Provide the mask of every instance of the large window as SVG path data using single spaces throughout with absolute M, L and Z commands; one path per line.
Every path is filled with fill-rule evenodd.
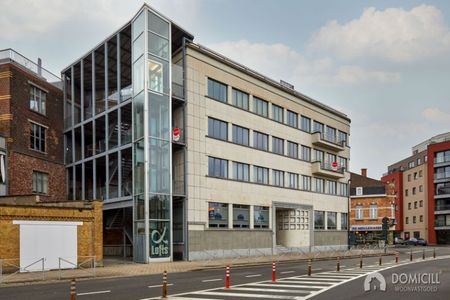
M 249 228 L 249 206 L 247 205 L 243 205 L 233 204 L 233 228 Z
M 268 135 L 255 131 L 253 133 L 253 147 L 257 149 L 268 151 Z
M 301 129 L 307 132 L 311 132 L 311 119 L 307 117 L 303 116 L 301 116 Z
M 347 230 L 348 228 L 348 214 L 346 213 L 341 213 L 341 230 Z
M 149 60 L 148 63 L 148 69 L 149 73 L 148 82 L 148 88 L 153 91 L 160 93 L 164 93 L 165 84 L 164 83 L 165 74 L 164 66 L 166 65 L 161 62 L 154 60 Z
M 232 101 L 233 105 L 243 109 L 248 110 L 249 108 L 249 96 L 248 94 L 243 92 L 236 89 L 233 89 L 232 92 Z
M 42 152 L 46 152 L 46 128 L 37 124 L 31 122 L 30 127 L 31 125 L 30 134 L 30 148 L 34 150 Z
M 446 182 L 444 183 L 440 183 L 436 184 L 435 191 L 435 195 L 443 195 L 450 194 L 450 182 Z
M 318 230 L 325 229 L 325 212 L 323 211 L 314 211 L 314 229 Z
M 289 188 L 291 188 L 298 189 L 299 181 L 299 175 L 294 173 L 288 173 L 289 183 Z
M 303 146 L 302 144 L 301 149 L 301 159 L 307 161 L 311 161 L 311 148 L 306 146 Z
M 331 142 L 335 143 L 336 141 L 336 129 L 332 127 L 328 126 L 326 128 L 326 139 Z
M 33 171 L 32 180 L 32 185 L 33 193 L 44 194 L 48 194 L 48 174 L 43 172 Z
M 283 187 L 284 185 L 284 172 L 279 170 L 273 170 L 273 173 L 272 184 L 276 186 L 280 186 Z
M 347 133 L 346 133 L 342 131 L 338 131 L 338 142 L 341 143 L 347 144 L 348 136 L 347 138 Z
M 324 125 L 322 123 L 315 121 L 314 120 L 314 125 L 313 132 L 319 132 L 321 133 L 321 137 L 323 137 L 324 131 Z
M 216 119 L 210 118 L 208 118 L 208 135 L 211 137 L 217 138 L 223 140 L 227 140 L 228 134 L 227 135 L 228 124 L 225 122 Z
M 448 167 L 444 167 L 436 168 L 435 175 L 435 179 L 439 179 L 450 178 L 450 166 L 446 166 Z
M 319 178 L 315 178 L 315 192 L 322 193 L 324 193 L 324 179 Z
M 223 203 L 209 202 L 208 210 L 209 220 L 209 227 L 212 228 L 227 228 L 228 226 L 228 204 Z
M 337 213 L 335 212 L 327 212 L 327 229 L 329 230 L 333 230 L 337 229 Z
M 267 168 L 256 166 L 254 166 L 254 182 L 264 184 L 268 184 L 269 180 L 268 179 L 269 173 Z
M 370 219 L 376 219 L 378 218 L 378 214 L 377 205 L 375 204 L 371 204 L 369 208 L 369 215 Z
M 327 180 L 328 193 L 334 195 L 338 194 L 337 193 L 337 183 L 338 182 L 334 181 Z
M 310 176 L 302 175 L 302 189 L 306 191 L 311 191 L 311 178 Z
M 254 97 L 253 98 L 253 112 L 259 115 L 266 117 L 268 117 L 268 102 L 264 100 Z
M 298 158 L 298 144 L 293 142 L 288 141 L 288 151 L 287 155 L 290 157 L 294 158 Z
M 45 115 L 46 113 L 46 92 L 33 85 L 30 85 L 30 109 Z
M 346 170 L 348 169 L 347 164 L 347 159 L 343 157 L 339 156 L 338 159 L 338 164 L 339 168 L 344 168 Z
M 212 79 L 208 78 L 208 95 L 209 97 L 222 102 L 227 102 L 227 85 L 221 83 Z
M 324 161 L 324 152 L 319 150 L 314 149 L 314 153 L 315 161 L 318 161 L 323 163 Z
M 254 206 L 254 228 L 268 228 L 269 226 L 269 207 L 261 206 Z
M 342 196 L 348 196 L 348 185 L 345 183 L 339 183 L 339 195 Z
M 272 152 L 275 153 L 279 154 L 284 155 L 284 140 L 276 137 L 272 137 Z
M 448 162 L 450 161 L 450 150 L 446 150 L 448 151 L 437 152 L 435 155 L 435 163 L 439 163 Z
M 358 220 L 362 220 L 363 218 L 363 206 L 361 205 L 357 205 L 355 211 L 355 218 Z
M 297 128 L 298 128 L 298 114 L 294 112 L 288 110 L 287 113 L 287 125 Z
M 272 104 L 272 119 L 278 122 L 279 122 L 283 123 L 284 119 L 284 111 L 282 107 L 274 104 Z
M 249 181 L 249 165 L 247 164 L 237 162 L 233 162 L 233 179 L 243 181 Z
M 237 144 L 249 146 L 249 129 L 235 125 L 233 125 L 232 128 L 232 141 Z
M 226 160 L 221 159 L 212 157 L 208 157 L 208 174 L 209 176 L 227 178 L 228 176 L 228 161 Z

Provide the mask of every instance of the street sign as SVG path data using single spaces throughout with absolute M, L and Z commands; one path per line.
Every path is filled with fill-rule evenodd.
M 332 169 L 337 170 L 338 166 L 338 163 L 336 162 L 332 162 L 331 165 Z
M 173 128 L 173 141 L 177 142 L 181 139 L 180 138 L 181 129 L 177 127 Z

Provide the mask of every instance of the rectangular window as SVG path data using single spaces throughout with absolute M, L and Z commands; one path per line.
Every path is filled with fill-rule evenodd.
M 370 204 L 369 211 L 369 215 L 370 219 L 377 219 L 378 217 L 377 205 L 376 204 L 372 204 L 371 206 Z
M 261 206 L 254 206 L 254 228 L 268 228 L 269 226 L 269 207 Z
M 420 200 L 419 203 L 419 207 L 423 207 L 423 200 Z
M 269 180 L 268 179 L 269 174 L 268 171 L 270 171 L 266 168 L 257 166 L 254 166 L 254 182 L 264 184 L 268 184 Z
M 249 96 L 248 94 L 233 88 L 232 93 L 232 101 L 233 105 L 243 109 L 246 110 L 250 109 L 249 108 Z
M 339 155 L 338 160 L 338 168 L 342 168 L 346 170 L 348 169 L 347 163 L 347 159 L 343 157 L 340 157 Z
M 299 179 L 299 175 L 294 173 L 288 173 L 289 181 L 289 188 L 298 189 Z
M 413 195 L 417 194 L 416 193 L 416 187 L 413 187 L 412 192 Z
M 311 148 L 306 146 L 303 146 L 302 144 L 301 149 L 301 159 L 305 161 L 311 161 Z
M 420 215 L 420 222 L 423 222 L 423 215 Z
M 209 97 L 222 102 L 227 102 L 227 85 L 224 84 L 209 78 L 208 79 L 208 95 Z
M 46 152 L 46 128 L 37 124 L 31 122 L 30 127 L 30 148 L 34 150 L 42 152 Z
M 437 152 L 436 152 L 434 161 L 437 165 L 439 163 L 449 162 L 450 160 L 450 150 L 445 151 Z
M 47 93 L 39 88 L 33 85 L 30 85 L 30 109 L 45 115 L 46 113 L 46 99 Z
M 357 205 L 355 211 L 355 218 L 358 220 L 362 220 L 363 218 L 363 206 L 361 205 Z
M 277 170 L 273 170 L 273 173 L 272 184 L 276 186 L 280 186 L 283 187 L 284 185 L 284 172 L 282 171 Z
M 416 180 L 418 175 L 417 171 L 416 173 L 415 171 L 413 175 L 414 180 Z
M 347 230 L 348 228 L 348 214 L 346 213 L 341 213 L 341 230 Z
M 253 133 L 254 142 L 253 140 L 253 146 L 254 148 L 266 151 L 268 151 L 268 135 L 255 131 Z
M 311 119 L 307 117 L 303 116 L 301 116 L 301 128 L 302 130 L 307 132 L 311 132 Z
M 227 131 L 228 129 L 228 124 L 225 122 L 212 118 L 208 117 L 208 135 L 211 137 L 223 140 L 227 141 L 228 137 Z
M 407 188 L 405 191 L 405 196 L 408 196 L 409 193 Z
M 272 137 L 272 152 L 275 153 L 279 154 L 284 155 L 284 140 L 276 137 Z
M 214 177 L 228 178 L 228 161 L 226 160 L 212 157 L 208 157 L 208 175 Z
M 302 189 L 306 191 L 311 191 L 311 178 L 310 176 L 302 175 Z
M 253 98 L 253 112 L 259 115 L 266 117 L 268 117 L 268 102 L 264 100 L 254 97 Z
M 208 207 L 208 211 L 209 227 L 212 228 L 227 228 L 228 226 L 228 204 L 223 203 L 209 202 Z
M 323 211 L 314 211 L 314 229 L 317 230 L 325 229 L 325 212 Z
M 288 151 L 287 155 L 290 157 L 298 159 L 298 144 L 293 142 L 288 141 L 287 143 L 288 145 Z
M 331 181 L 327 180 L 328 194 L 336 195 L 337 193 L 337 182 L 335 181 Z
M 450 166 L 446 166 L 448 167 L 440 167 L 435 169 L 435 178 L 436 180 L 441 179 L 450 178 Z
M 324 180 L 319 178 L 314 178 L 315 180 L 315 192 L 322 193 L 324 193 Z
M 288 110 L 287 113 L 287 125 L 291 126 L 292 127 L 298 128 L 298 114 L 294 112 Z
M 336 230 L 337 228 L 337 213 L 335 212 L 327 212 L 327 229 L 330 230 Z
M 314 125 L 313 132 L 319 132 L 321 133 L 321 137 L 325 136 L 324 135 L 324 125 L 322 123 L 315 121 L 314 120 Z
M 249 228 L 249 214 L 250 216 L 249 209 L 249 205 L 243 205 L 233 204 L 233 228 Z
M 318 161 L 323 163 L 324 161 L 324 152 L 319 150 L 314 149 L 314 154 L 315 154 L 314 156 L 315 160 L 313 161 Z
M 411 210 L 412 204 L 411 206 L 411 202 L 409 202 L 408 205 L 408 210 Z
M 332 127 L 328 126 L 326 126 L 326 140 L 327 140 L 333 143 L 336 143 L 336 129 Z
M 48 174 L 43 172 L 33 171 L 32 179 L 32 183 L 33 193 L 42 194 L 48 194 Z
M 413 216 L 413 224 L 416 224 L 416 216 Z
M 233 143 L 239 144 L 242 145 L 249 146 L 249 129 L 235 125 L 233 125 L 232 128 L 232 135 L 233 133 L 232 139 Z
M 272 119 L 278 122 L 283 123 L 284 121 L 284 109 L 280 106 L 273 104 L 272 105 Z
M 243 181 L 249 181 L 249 165 L 247 164 L 235 162 L 233 162 L 233 179 Z
M 338 133 L 338 142 L 344 144 L 342 145 L 347 145 L 348 143 L 347 144 L 348 138 L 347 133 L 344 132 L 339 130 Z
M 405 220 L 405 224 L 409 224 L 409 217 L 406 217 Z
M 339 195 L 344 196 L 348 196 L 348 185 L 345 183 L 339 183 Z
M 414 201 L 414 209 L 417 209 L 418 205 L 417 201 Z

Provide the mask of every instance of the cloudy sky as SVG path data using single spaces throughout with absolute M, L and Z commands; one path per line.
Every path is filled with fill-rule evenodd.
M 351 137 L 351 169 L 358 172 L 361 167 L 368 167 L 370 176 L 379 178 L 387 166 L 407 156 L 413 146 L 436 134 L 450 131 L 450 1 L 342 1 L 213 0 L 147 0 L 149 4 L 195 35 L 195 40 L 276 80 L 282 79 L 295 85 L 297 90 L 348 114 L 352 120 Z M 2 12 L 0 19 L 0 48 L 13 48 L 32 59 L 42 58 L 45 67 L 56 73 L 86 52 L 132 17 L 142 4 L 140 0 L 79 0 L 75 1 L 53 0 L 0 0 Z

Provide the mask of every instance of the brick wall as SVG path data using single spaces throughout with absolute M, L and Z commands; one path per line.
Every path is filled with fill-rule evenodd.
M 355 225 L 380 225 L 381 227 L 383 217 L 391 218 L 391 204 L 392 200 L 391 197 L 386 196 L 382 197 L 365 197 L 351 198 L 350 226 Z M 378 209 L 378 218 L 374 220 L 369 219 L 369 208 L 371 204 L 376 204 Z M 363 220 L 355 220 L 356 214 L 356 205 L 363 205 Z

